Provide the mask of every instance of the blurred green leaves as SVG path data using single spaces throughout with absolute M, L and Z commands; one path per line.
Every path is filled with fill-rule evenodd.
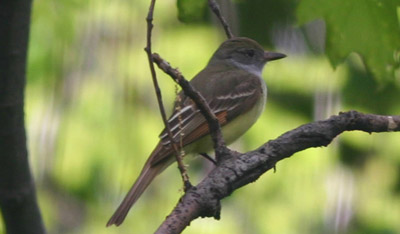
M 31 22 L 35 30 L 31 30 L 29 44 L 29 59 L 28 77 L 30 81 L 39 82 L 50 83 L 54 82 L 63 75 L 62 72 L 66 61 L 62 60 L 76 55 L 75 51 L 71 48 L 78 38 L 77 31 L 81 22 L 79 22 L 81 15 L 80 13 L 87 9 L 88 3 L 75 0 L 72 1 L 54 1 L 56 2 L 41 1 L 35 2 L 35 8 L 32 13 L 32 17 Z M 60 54 L 64 55 L 64 59 L 59 59 Z M 49 44 L 53 45 L 50 48 Z
M 295 23 L 296 17 L 299 24 L 303 24 L 316 19 L 324 19 L 326 26 L 326 53 L 333 67 L 336 67 L 344 61 L 350 53 L 355 52 L 361 56 L 369 72 L 380 82 L 386 82 L 400 77 L 400 37 L 398 9 L 400 5 L 399 0 L 365 0 L 361 1 L 353 0 L 305 0 L 301 1 L 293 0 L 280 1 L 266 0 L 254 0 L 250 1 L 236 1 L 236 8 L 240 17 L 240 34 L 250 37 L 266 45 L 271 46 L 271 40 L 276 26 Z M 178 16 L 179 20 L 186 23 L 198 23 L 206 20 L 207 4 L 206 0 L 177 0 Z
M 278 27 L 294 23 L 295 19 L 295 11 L 298 0 L 287 0 L 283 1 L 269 0 L 257 0 L 245 1 L 238 1 L 237 8 L 240 19 L 239 23 L 240 27 L 240 35 L 250 37 L 259 42 L 269 47 L 273 46 L 272 39 L 276 31 L 276 27 Z
M 368 70 L 380 81 L 386 81 L 395 78 L 395 70 L 400 68 L 400 38 L 399 23 L 397 15 L 397 8 L 400 4 L 398 0 L 366 0 L 362 1 L 354 0 L 326 0 L 322 1 L 314 0 L 302 0 L 298 6 L 297 13 L 299 23 L 303 24 L 315 19 L 323 18 L 326 24 L 327 33 L 326 38 L 326 53 L 334 67 L 338 66 L 351 52 L 356 52 L 361 55 Z
M 205 18 L 205 14 L 207 5 L 207 1 L 205 0 L 177 0 L 178 15 L 178 19 L 182 22 L 189 23 L 202 22 Z
M 181 182 L 175 165 L 160 175 L 130 213 L 126 222 L 118 228 L 104 228 L 105 223 L 132 184 L 157 140 L 162 128 L 144 50 L 148 0 L 116 1 L 95 0 L 81 1 L 61 0 L 57 1 L 35 1 L 30 41 L 29 75 L 26 96 L 26 112 L 30 145 L 30 154 L 44 216 L 50 233 L 151 233 L 170 210 L 182 194 L 179 190 Z M 340 175 L 343 162 L 354 171 L 354 211 L 351 222 L 353 233 L 369 233 L 388 230 L 399 234 L 400 204 L 398 194 L 400 180 L 398 175 L 400 146 L 397 133 L 369 135 L 364 133 L 351 132 L 343 135 L 337 143 L 346 142 L 343 148 L 334 147 L 336 143 L 326 148 L 310 149 L 278 164 L 277 173 L 267 173 L 255 183 L 233 193 L 229 199 L 224 200 L 221 222 L 210 219 L 195 220 L 184 233 L 294 233 L 327 233 L 335 213 L 327 207 L 341 202 L 330 197 L 344 192 L 335 176 Z M 316 92 L 341 94 L 341 110 L 354 109 L 376 113 L 396 114 L 400 112 L 398 102 L 400 93 L 398 84 L 379 87 L 379 81 L 366 71 L 359 57 L 354 54 L 334 71 L 325 56 L 288 52 L 289 58 L 268 65 L 263 74 L 268 86 L 269 95 L 266 110 L 254 127 L 232 147 L 243 152 L 257 147 L 289 130 L 312 120 L 315 107 Z M 201 70 L 220 42 L 224 41 L 218 22 L 214 25 L 202 24 L 210 14 L 205 0 L 157 1 L 155 12 L 153 45 L 155 51 L 160 53 L 189 79 Z M 272 33 L 296 22 L 295 14 L 298 0 L 236 0 L 233 14 L 238 14 L 239 35 L 251 37 L 268 46 L 272 45 Z M 317 4 L 307 19 L 321 18 L 330 5 L 335 13 L 345 13 L 349 3 L 344 3 L 342 10 L 332 8 L 335 2 L 302 0 L 301 4 Z M 175 95 L 174 84 L 164 73 L 157 71 L 167 110 L 171 106 Z M 202 166 L 202 172 L 189 161 L 189 172 L 194 174 L 192 181 L 195 185 L 210 169 Z M 386 16 L 370 16 L 378 21 L 375 26 L 386 23 Z M 347 21 L 349 30 L 359 31 L 355 23 Z M 66 222 L 66 217 L 77 217 L 80 223 Z M 178 23 L 177 14 L 182 22 L 193 23 L 189 25 Z M 366 10 L 371 3 L 356 10 Z M 281 40 L 293 40 L 289 37 L 284 35 Z M 329 114 L 337 112 L 335 108 Z

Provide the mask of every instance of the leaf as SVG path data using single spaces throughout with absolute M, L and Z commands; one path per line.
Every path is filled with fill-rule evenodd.
M 204 21 L 205 15 L 205 10 L 207 6 L 207 1 L 205 0 L 177 0 L 178 15 L 178 19 L 182 22 L 188 23 L 199 22 Z
M 326 24 L 326 51 L 331 63 L 334 67 L 343 62 L 348 55 L 352 52 L 358 53 L 362 58 L 368 70 L 380 81 L 387 81 L 395 78 L 395 70 L 400 68 L 400 35 L 399 20 L 397 14 L 397 8 L 400 4 L 399 0 L 302 0 L 297 9 L 297 15 L 300 25 L 315 19 L 322 18 Z

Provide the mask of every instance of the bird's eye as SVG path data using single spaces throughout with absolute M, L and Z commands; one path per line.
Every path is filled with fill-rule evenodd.
M 255 51 L 253 50 L 246 50 L 245 52 L 248 57 L 253 57 L 255 55 Z

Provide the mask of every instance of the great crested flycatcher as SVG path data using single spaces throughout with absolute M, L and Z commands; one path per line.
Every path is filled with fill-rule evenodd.
M 223 42 L 214 54 L 205 68 L 189 82 L 205 99 L 222 126 L 222 133 L 227 144 L 231 143 L 247 131 L 256 121 L 263 111 L 266 101 L 267 90 L 266 85 L 261 76 L 264 65 L 269 61 L 285 58 L 284 54 L 266 51 L 254 40 L 242 37 L 236 37 Z M 187 153 L 203 153 L 213 149 L 207 122 L 192 100 L 181 91 L 175 105 L 174 111 L 168 121 L 169 126 L 175 141 L 181 143 Z M 138 178 L 118 208 L 108 222 L 107 226 L 114 224 L 118 226 L 123 222 L 129 210 L 138 199 L 155 177 L 175 161 L 174 152 L 168 135 L 165 130 L 160 135 L 160 140 L 145 164 Z

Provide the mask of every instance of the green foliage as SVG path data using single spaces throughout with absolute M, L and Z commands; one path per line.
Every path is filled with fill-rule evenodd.
M 356 109 L 364 109 L 367 111 L 372 113 L 389 114 L 398 112 L 398 100 L 400 100 L 400 85 L 397 81 L 390 80 L 385 83 L 388 85 L 381 85 L 380 80 L 374 79 L 374 76 L 370 73 L 366 72 L 360 58 L 354 54 L 349 56 L 347 61 L 349 77 L 343 85 L 342 92 L 343 101 L 348 105 Z
M 272 45 L 271 36 L 274 30 L 274 25 L 279 24 L 293 23 L 295 19 L 295 8 L 298 0 L 287 0 L 283 1 L 269 0 L 253 0 L 249 1 L 237 0 L 232 3 L 240 18 L 238 22 L 239 26 L 239 35 L 250 37 L 265 45 L 270 46 Z M 207 0 L 177 0 L 178 16 L 179 20 L 186 23 L 191 23 L 206 22 L 207 20 L 206 13 L 211 11 L 207 7 Z M 221 11 L 225 13 L 225 17 L 228 21 L 227 15 L 230 9 L 227 7 L 221 7 Z
M 174 165 L 156 179 L 132 210 L 123 225 L 117 228 L 105 228 L 105 223 L 130 187 L 157 141 L 162 126 L 151 81 L 145 51 L 146 16 L 149 0 L 117 1 L 96 0 L 84 1 L 59 0 L 59 1 L 34 1 L 26 98 L 26 117 L 30 156 L 38 190 L 38 196 L 49 233 L 151 233 L 173 207 L 182 193 L 180 177 Z M 399 233 L 400 207 L 400 167 L 398 133 L 372 135 L 352 132 L 345 134 L 327 148 L 309 149 L 279 163 L 276 173 L 267 173 L 256 182 L 237 191 L 222 202 L 222 220 L 200 219 L 194 221 L 184 233 L 294 233 L 333 233 L 332 221 L 335 207 L 342 201 L 339 195 L 350 191 L 342 187 L 349 177 L 355 184 L 349 189 L 353 196 L 350 233 L 384 233 Z M 265 112 L 257 123 L 231 148 L 244 152 L 258 147 L 263 143 L 314 119 L 316 93 L 340 93 L 342 99 L 340 110 L 357 109 L 364 111 L 393 114 L 400 113 L 398 83 L 381 88 L 377 79 L 367 72 L 357 56 L 351 56 L 345 64 L 333 69 L 326 57 L 307 54 L 299 55 L 289 53 L 287 58 L 267 65 L 263 75 L 268 85 L 269 94 Z M 223 41 L 219 26 L 203 24 L 182 24 L 177 21 L 176 1 L 157 1 L 154 18 L 153 51 L 158 52 L 189 79 L 202 69 L 219 43 Z M 236 0 L 241 35 L 252 37 L 270 46 L 274 24 L 294 23 L 297 0 L 276 1 L 272 0 Z M 188 15 L 185 22 L 203 20 L 208 11 L 206 1 L 177 1 L 189 12 L 191 8 L 198 18 Z M 175 87 L 170 78 L 157 70 L 165 104 L 169 110 L 175 95 Z M 202 179 L 211 166 L 196 166 L 188 159 L 189 171 L 193 184 Z M 322 0 L 314 11 L 320 11 L 333 3 Z M 344 169 L 352 176 L 340 179 Z M 335 114 L 340 109 L 331 109 L 326 115 Z M 356 24 L 350 22 L 348 27 L 357 30 Z M 197 164 L 201 164 L 202 158 L 196 158 Z
M 305 0 L 301 1 L 295 0 L 278 1 L 270 0 L 254 0 L 250 1 L 236 1 L 236 7 L 239 17 L 239 34 L 250 37 L 269 46 L 273 45 L 271 41 L 276 26 L 294 24 L 297 18 L 297 24 L 304 24 L 316 19 L 323 19 L 326 25 L 326 53 L 333 67 L 336 67 L 344 61 L 350 53 L 357 52 L 362 58 L 368 71 L 381 83 L 386 83 L 400 76 L 400 38 L 398 8 L 400 4 L 398 0 L 322 0 Z M 206 1 L 186 0 L 178 0 L 178 18 L 183 22 L 189 23 L 205 21 Z
M 295 11 L 298 0 L 287 0 L 283 1 L 269 0 L 252 0 L 250 1 L 240 1 L 237 5 L 238 15 L 240 16 L 239 27 L 240 35 L 250 37 L 269 47 L 273 46 L 272 42 L 273 34 L 275 32 L 276 26 L 290 24 L 295 22 Z
M 74 50 L 70 49 L 75 42 L 78 36 L 76 30 L 79 24 L 79 12 L 84 11 L 87 6 L 87 2 L 74 0 L 72 1 L 57 1 L 53 2 L 41 1 L 35 2 L 35 9 L 33 12 L 31 21 L 34 25 L 35 30 L 31 30 L 29 45 L 29 61 L 28 78 L 32 81 L 37 82 L 52 83 L 61 80 L 54 77 L 60 78 L 63 75 L 62 72 L 65 61 L 61 59 L 56 59 L 61 53 L 65 53 L 65 58 L 70 58 L 76 55 Z M 53 47 L 48 47 L 50 42 Z
M 297 10 L 297 14 L 300 25 L 315 19 L 322 18 L 326 24 L 326 52 L 331 62 L 334 67 L 343 62 L 346 57 L 352 52 L 356 52 L 362 56 L 366 66 L 374 75 L 379 81 L 387 81 L 395 78 L 395 70 L 400 68 L 400 39 L 399 22 L 396 11 L 400 4 L 398 0 L 365 0 L 361 1 L 357 0 L 302 0 Z
M 178 15 L 178 19 L 182 22 L 189 23 L 199 22 L 204 21 L 205 17 L 205 13 L 207 8 L 207 0 L 177 0 Z

